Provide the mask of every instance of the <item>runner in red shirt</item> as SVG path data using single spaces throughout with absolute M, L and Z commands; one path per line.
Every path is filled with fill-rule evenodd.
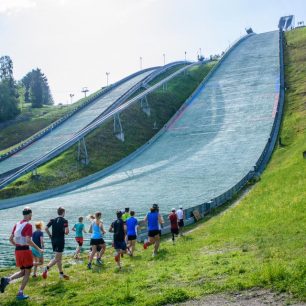
M 23 208 L 23 220 L 17 223 L 14 227 L 11 235 L 9 239 L 11 244 L 15 246 L 16 266 L 20 268 L 20 271 L 8 277 L 1 278 L 0 285 L 0 292 L 4 293 L 5 288 L 12 280 L 17 279 L 23 277 L 23 279 L 18 293 L 16 297 L 18 301 L 19 300 L 23 300 L 28 298 L 30 296 L 24 295 L 23 291 L 29 279 L 33 265 L 33 260 L 32 253 L 29 247 L 30 246 L 34 247 L 38 252 L 43 253 L 44 251 L 37 246 L 32 240 L 32 226 L 29 222 L 32 217 L 32 211 L 29 207 Z
M 179 231 L 178 226 L 178 220 L 175 208 L 172 208 L 171 212 L 168 217 L 169 221 L 170 220 L 171 227 L 172 239 L 174 245 L 175 239 L 175 235 L 177 236 Z

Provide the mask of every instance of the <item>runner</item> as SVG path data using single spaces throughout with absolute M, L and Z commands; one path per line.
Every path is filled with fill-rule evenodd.
M 41 221 L 35 223 L 36 230 L 33 234 L 32 236 L 32 240 L 40 249 L 44 249 L 44 241 L 42 229 L 43 227 L 43 222 Z M 33 277 L 37 277 L 37 267 L 41 265 L 43 265 L 44 261 L 43 254 L 42 254 L 39 252 L 33 247 L 31 247 L 32 252 L 33 256 L 33 264 L 34 266 Z
M 23 216 L 23 220 L 17 223 L 14 227 L 9 239 L 10 243 L 15 246 L 16 266 L 20 268 L 20 271 L 8 277 L 1 278 L 0 283 L 0 292 L 4 293 L 6 287 L 11 281 L 19 278 L 23 278 L 20 286 L 19 291 L 16 297 L 17 300 L 24 300 L 30 297 L 24 294 L 23 290 L 25 288 L 30 276 L 33 264 L 33 260 L 32 253 L 28 246 L 30 246 L 36 249 L 36 250 L 41 253 L 45 252 L 41 249 L 31 240 L 33 231 L 32 226 L 29 222 L 32 217 L 32 212 L 29 207 L 25 207 L 22 212 Z
M 133 256 L 133 252 L 134 253 L 137 236 L 138 230 L 138 220 L 134 217 L 135 215 L 135 211 L 131 211 L 130 213 L 130 217 L 128 218 L 126 222 L 127 232 L 127 236 L 128 244 L 127 248 L 130 256 Z
M 101 220 L 102 214 L 101 212 L 96 212 L 95 216 L 95 220 L 92 222 L 90 227 L 89 232 L 92 233 L 90 243 L 92 250 L 90 254 L 89 261 L 87 265 L 88 269 L 92 269 L 92 261 L 96 253 L 98 254 L 97 257 L 96 263 L 99 265 L 103 264 L 101 258 L 105 251 L 106 247 L 105 240 L 104 242 L 103 236 L 106 232 L 104 229 L 103 224 Z M 100 251 L 97 250 L 99 249 Z
M 59 207 L 57 210 L 58 217 L 50 220 L 45 229 L 45 230 L 50 238 L 51 239 L 53 251 L 55 256 L 54 257 L 45 268 L 43 272 L 42 276 L 45 280 L 47 278 L 48 272 L 52 266 L 57 265 L 60 276 L 60 280 L 61 279 L 69 280 L 69 276 L 64 274 L 62 267 L 62 255 L 64 250 L 65 242 L 65 235 L 69 235 L 68 221 L 64 218 L 65 214 L 65 210 L 63 207 Z M 52 227 L 52 236 L 49 230 L 50 227 Z
M 178 218 L 178 224 L 180 236 L 183 236 L 184 218 L 185 217 L 184 215 L 183 206 L 181 205 L 180 204 L 179 208 L 176 213 Z
M 130 211 L 129 213 L 130 209 L 129 208 L 125 208 L 125 210 L 122 216 L 122 219 L 125 223 L 129 217 L 130 219 Z
M 72 230 L 76 232 L 75 235 L 75 239 L 78 245 L 75 252 L 74 257 L 74 258 L 79 259 L 79 254 L 81 253 L 81 249 L 83 245 L 83 239 L 84 241 L 83 234 L 84 233 L 86 233 L 85 227 L 83 223 L 83 217 L 79 217 L 78 221 L 80 221 L 74 225 L 72 229 Z
M 149 213 L 146 216 L 144 220 L 146 222 L 147 220 L 148 224 L 148 240 L 145 240 L 143 247 L 146 249 L 151 245 L 154 244 L 154 250 L 152 256 L 156 256 L 160 245 L 161 228 L 163 225 L 163 219 L 160 213 L 159 214 L 159 209 L 158 204 L 153 204 L 152 208 L 151 208 Z
M 125 225 L 123 220 L 122 219 L 122 212 L 120 211 L 116 211 L 117 219 L 111 225 L 109 231 L 114 233 L 113 238 L 114 248 L 116 252 L 115 255 L 115 260 L 117 263 L 118 268 L 121 269 L 120 257 L 125 253 L 126 253 L 126 244 L 125 239 L 126 225 Z
M 178 233 L 178 219 L 177 217 L 175 208 L 172 208 L 171 212 L 168 217 L 169 221 L 170 219 L 170 223 L 171 229 L 173 245 L 175 242 L 175 234 L 177 237 Z

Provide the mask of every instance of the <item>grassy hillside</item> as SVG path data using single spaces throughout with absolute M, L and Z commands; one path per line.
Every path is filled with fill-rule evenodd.
M 288 85 L 285 114 L 281 134 L 285 147 L 276 149 L 269 165 L 261 179 L 241 202 L 236 205 L 224 207 L 193 227 L 191 231 L 173 245 L 167 238 L 162 241 L 160 253 L 157 257 L 151 258 L 151 249 L 144 251 L 139 244 L 135 258 L 124 258 L 122 271 L 116 270 L 113 258 L 113 251 L 108 247 L 103 268 L 94 267 L 93 271 L 86 270 L 86 255 L 82 264 L 67 259 L 65 269 L 72 279 L 68 282 L 58 281 L 58 274 L 53 270 L 46 282 L 41 279 L 31 280 L 27 290 L 32 299 L 24 305 L 163 305 L 183 301 L 212 293 L 234 291 L 257 287 L 271 289 L 277 292 L 288 292 L 296 299 L 306 301 L 306 260 L 305 255 L 306 235 L 306 218 L 305 214 L 306 204 L 306 160 L 302 158 L 302 153 L 306 148 L 305 98 L 306 66 L 305 56 L 306 52 L 306 29 L 287 32 L 288 45 L 286 53 L 286 81 Z M 4 295 L 0 296 L 0 305 L 15 305 L 15 295 L 18 285 L 13 283 Z M 287 305 L 293 302 L 288 298 Z
M 113 118 L 86 137 L 86 141 L 90 162 L 86 167 L 77 161 L 77 144 L 50 162 L 38 169 L 39 179 L 31 177 L 31 174 L 24 176 L 6 188 L 0 191 L 0 198 L 6 198 L 36 192 L 58 186 L 89 175 L 98 171 L 120 160 L 148 141 L 175 113 L 182 104 L 191 94 L 210 70 L 214 64 L 200 65 L 189 69 L 188 75 L 182 74 L 168 83 L 168 91 L 161 89 L 149 95 L 148 100 L 151 110 L 151 114 L 149 118 L 141 109 L 139 103 L 134 105 L 125 111 L 120 115 L 125 135 L 125 143 L 120 141 L 113 135 Z

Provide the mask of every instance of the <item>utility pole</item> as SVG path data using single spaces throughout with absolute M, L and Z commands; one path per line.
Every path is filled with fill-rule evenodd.
M 141 55 L 139 59 L 140 59 L 140 70 L 142 70 L 142 61 L 143 59 Z
M 165 53 L 163 53 L 163 57 L 164 65 L 165 67 Z
M 109 84 L 109 78 L 110 72 L 106 72 L 107 88 Z
M 83 87 L 81 92 L 83 92 L 85 96 L 86 99 L 87 93 L 89 91 L 87 87 Z
M 73 101 L 74 94 L 71 93 L 69 94 L 70 98 L 71 101 L 70 101 L 72 105 L 72 99 Z
M 187 51 L 184 52 L 185 56 L 185 65 L 187 65 L 187 59 L 186 54 L 187 56 Z M 184 75 L 186 75 L 186 68 L 184 71 Z

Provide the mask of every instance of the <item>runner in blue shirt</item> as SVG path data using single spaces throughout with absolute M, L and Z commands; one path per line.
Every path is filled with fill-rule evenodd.
M 153 204 L 152 208 L 151 208 L 149 213 L 145 217 L 144 221 L 147 221 L 148 225 L 148 240 L 145 240 L 143 247 L 146 249 L 151 245 L 154 244 L 154 250 L 152 256 L 156 256 L 160 245 L 161 227 L 163 227 L 163 225 L 164 221 L 162 216 L 159 212 L 159 209 L 158 204 Z
M 137 236 L 138 230 L 138 220 L 134 217 L 135 215 L 135 211 L 130 211 L 130 216 L 126 221 L 127 230 L 128 246 L 127 246 L 129 253 L 130 256 L 133 256 L 133 252 L 134 253 Z
M 83 245 L 84 238 L 83 237 L 83 233 L 86 233 L 85 227 L 83 223 L 83 217 L 79 217 L 78 220 L 79 222 L 74 225 L 72 229 L 74 232 L 75 230 L 75 239 L 78 244 L 78 245 L 74 254 L 74 258 L 79 259 L 79 254 L 81 253 L 81 249 Z

